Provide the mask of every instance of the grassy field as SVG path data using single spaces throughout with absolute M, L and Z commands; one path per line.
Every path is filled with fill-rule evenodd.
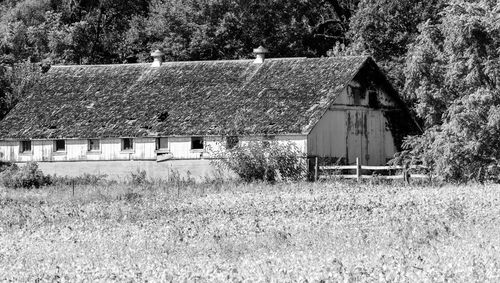
M 161 185 L 136 186 L 122 185 L 76 187 L 74 195 L 71 187 L 57 187 L 26 191 L 0 189 L 0 281 L 80 281 L 184 281 L 288 281 L 363 282 L 367 281 L 420 282 L 500 282 L 500 187 L 492 185 L 429 187 L 412 187 L 331 183 L 317 184 L 301 183 L 272 185 L 260 184 L 235 184 L 195 185 L 176 187 Z

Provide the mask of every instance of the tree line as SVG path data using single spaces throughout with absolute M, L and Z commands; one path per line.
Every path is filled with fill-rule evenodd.
M 306 0 L 296 1 L 273 0 L 0 0 L 0 119 L 7 113 L 38 78 L 36 72 L 27 62 L 36 63 L 43 67 L 47 64 L 88 64 L 149 62 L 151 50 L 162 48 L 168 60 L 208 60 L 249 58 L 253 48 L 262 45 L 270 49 L 273 57 L 287 57 L 302 56 L 312 57 L 367 54 L 372 56 L 386 72 L 425 130 L 423 135 L 408 138 L 403 152 L 397 156 L 396 162 L 423 163 L 448 180 L 484 180 L 498 177 L 495 167 L 500 157 L 500 101 L 498 76 L 500 72 L 500 5 L 494 0 Z

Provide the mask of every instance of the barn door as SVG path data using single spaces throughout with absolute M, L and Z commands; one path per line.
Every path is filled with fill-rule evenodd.
M 346 127 L 347 131 L 346 140 L 346 152 L 347 164 L 355 164 L 356 158 L 360 158 L 361 164 L 367 164 L 367 150 L 365 149 L 367 145 L 367 136 L 366 125 L 367 127 L 366 118 L 367 118 L 365 110 L 348 110 L 345 112 L 346 118 Z
M 366 141 L 367 143 L 366 150 L 367 160 L 366 165 L 385 165 L 385 157 L 384 134 L 384 120 L 384 116 L 380 110 L 369 110 L 367 113 L 368 116 L 367 121 L 367 137 Z

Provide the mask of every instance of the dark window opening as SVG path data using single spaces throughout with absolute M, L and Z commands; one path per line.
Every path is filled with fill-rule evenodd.
M 31 141 L 22 141 L 21 144 L 21 153 L 28 153 L 32 151 L 31 145 Z
M 99 151 L 100 149 L 100 141 L 97 139 L 89 139 L 88 142 L 88 151 Z
M 65 140 L 56 140 L 55 143 L 55 151 L 57 152 L 61 152 L 66 150 L 65 145 Z
M 191 140 L 191 149 L 204 149 L 204 142 L 203 137 L 192 137 Z
M 377 92 L 373 90 L 370 90 L 368 94 L 369 102 L 369 107 L 372 108 L 376 109 L 380 108 L 380 101 L 379 103 Z
M 168 138 L 166 137 L 161 137 L 156 139 L 156 149 L 159 150 L 163 150 L 168 149 Z
M 239 137 L 237 136 L 229 136 L 227 137 L 226 138 L 226 148 L 228 149 L 232 149 L 238 146 L 239 142 Z
M 361 104 L 361 100 L 365 98 L 365 95 L 363 89 L 359 87 L 351 87 L 351 93 L 353 98 L 354 104 L 355 105 L 359 105 Z
M 129 150 L 133 150 L 133 139 L 131 138 L 123 138 L 122 141 L 122 150 L 124 151 Z

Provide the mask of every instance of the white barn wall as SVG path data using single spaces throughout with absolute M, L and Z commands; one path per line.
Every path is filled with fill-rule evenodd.
M 0 159 L 4 161 L 13 161 L 20 160 L 19 154 L 19 142 L 11 141 L 0 141 Z
M 294 144 L 301 153 L 307 154 L 307 135 L 277 135 L 272 137 L 271 139 L 262 137 L 261 136 L 251 137 L 240 137 L 240 143 L 243 145 L 247 145 L 249 142 L 254 141 L 264 141 L 262 140 L 274 141 L 280 144 L 284 144 L 289 143 Z
M 182 176 L 187 176 L 188 172 L 195 178 L 203 178 L 213 176 L 217 170 L 209 163 L 213 157 L 210 153 L 225 147 L 225 140 L 221 137 L 204 137 L 205 149 L 201 150 L 191 150 L 191 137 L 168 137 L 168 148 L 171 158 L 157 163 L 156 138 L 134 138 L 134 149 L 130 151 L 122 151 L 122 139 L 100 139 L 100 151 L 88 152 L 88 139 L 66 139 L 66 152 L 54 152 L 54 140 L 32 140 L 32 153 L 26 154 L 20 152 L 20 141 L 0 141 L 0 156 L 1 160 L 22 164 L 26 162 L 35 161 L 39 163 L 40 168 L 47 174 L 56 174 L 62 176 L 77 176 L 84 173 L 97 174 L 105 174 L 112 178 L 118 179 L 138 170 L 146 170 L 149 177 L 160 178 L 167 178 L 170 171 L 178 171 Z M 289 135 L 287 136 L 275 136 L 273 140 L 281 143 L 290 142 L 296 145 L 298 149 L 305 153 L 307 149 L 307 135 Z M 254 140 L 263 140 L 263 137 L 240 137 L 240 143 L 244 144 Z
M 388 125 L 388 121 L 384 115 L 384 109 L 395 107 L 396 103 L 385 93 L 380 89 L 376 89 L 377 97 L 381 107 L 380 109 L 369 108 L 369 97 L 366 92 L 364 98 L 360 97 L 354 98 L 354 94 L 348 86 L 343 92 L 334 102 L 330 108 L 315 126 L 308 137 L 308 154 L 312 156 L 342 158 L 349 164 L 355 164 L 356 158 L 360 157 L 362 163 L 368 165 L 380 165 L 385 164 L 387 160 L 392 158 L 396 150 L 394 139 Z
M 73 161 L 100 161 L 135 160 L 156 160 L 156 138 L 133 138 L 133 150 L 122 151 L 122 139 L 100 139 L 100 151 L 88 151 L 88 139 L 66 139 L 66 150 L 63 152 L 54 152 L 54 140 L 32 140 L 32 153 L 20 153 L 20 142 L 16 141 L 0 141 L 0 151 L 2 160 L 16 162 L 27 162 L 31 161 L 42 162 Z M 191 137 L 172 137 L 168 142 L 170 151 L 175 159 L 199 159 L 208 156 L 207 150 L 191 150 Z M 209 137 L 204 139 L 206 147 L 215 148 L 219 147 L 221 138 L 213 138 Z

